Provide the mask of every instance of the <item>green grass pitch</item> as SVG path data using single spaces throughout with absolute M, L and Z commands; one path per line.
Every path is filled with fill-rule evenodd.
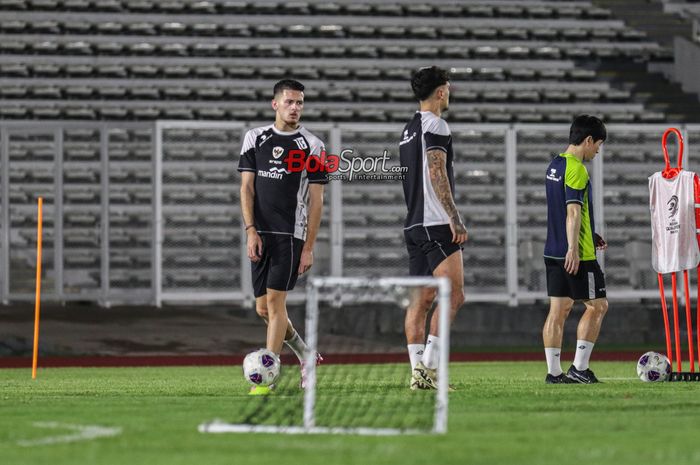
M 598 385 L 544 385 L 544 362 L 451 364 L 451 382 L 459 389 L 449 395 L 449 432 L 445 435 L 375 437 L 265 434 L 200 434 L 197 425 L 217 417 L 231 422 L 263 410 L 251 409 L 258 401 L 290 422 L 298 421 L 301 397 L 291 381 L 272 400 L 250 400 L 238 367 L 40 369 L 38 381 L 31 380 L 30 370 L 0 369 L 0 463 L 9 465 L 140 464 L 277 464 L 281 465 L 352 464 L 505 464 L 630 464 L 653 463 L 700 464 L 700 448 L 697 441 L 700 422 L 700 383 L 642 383 L 635 378 L 634 363 L 595 363 L 593 367 L 605 383 Z M 376 426 L 391 426 L 394 422 L 421 423 L 432 405 L 428 393 L 409 391 L 404 383 L 388 381 L 381 374 L 393 372 L 390 366 L 326 366 L 320 373 L 319 414 L 327 413 L 329 424 L 376 422 Z M 95 425 L 122 430 L 117 436 L 54 444 L 31 443 L 48 437 L 75 434 L 61 425 Z M 36 426 L 41 422 L 58 422 L 56 429 Z M 396 410 L 393 418 L 385 412 Z

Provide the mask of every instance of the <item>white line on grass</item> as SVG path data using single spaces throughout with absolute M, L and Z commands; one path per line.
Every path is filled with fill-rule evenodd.
M 38 428 L 59 429 L 66 429 L 75 432 L 71 434 L 52 436 L 29 440 L 21 440 L 17 441 L 18 445 L 27 447 L 31 446 L 44 445 L 90 440 L 102 437 L 110 437 L 120 435 L 123 428 L 117 427 L 107 427 L 95 425 L 85 425 L 67 424 L 55 422 L 36 422 L 32 425 Z

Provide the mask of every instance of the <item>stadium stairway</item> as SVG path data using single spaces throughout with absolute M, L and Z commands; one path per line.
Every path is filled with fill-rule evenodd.
M 670 81 L 660 73 L 650 71 L 648 66 L 656 60 L 672 62 L 673 38 L 679 36 L 692 40 L 692 24 L 680 16 L 664 13 L 662 1 L 656 0 L 593 0 L 594 5 L 611 10 L 615 18 L 622 20 L 629 26 L 647 34 L 649 39 L 657 42 L 667 50 L 667 54 L 645 61 L 631 58 L 601 61 L 596 71 L 599 79 L 609 81 L 613 86 L 627 90 L 638 99 L 644 101 L 646 109 L 666 113 L 668 123 L 700 122 L 700 111 L 697 96 L 683 91 L 680 85 Z

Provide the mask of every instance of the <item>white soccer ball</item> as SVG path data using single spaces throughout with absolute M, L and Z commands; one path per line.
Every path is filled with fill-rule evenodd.
M 272 352 L 266 349 L 260 349 L 250 353 L 245 358 L 243 364 L 243 370 L 245 379 L 253 385 L 268 386 L 274 383 L 280 372 L 280 361 L 278 356 Z
M 637 364 L 637 373 L 640 379 L 645 382 L 653 382 L 666 381 L 669 379 L 671 372 L 671 365 L 668 358 L 664 355 L 656 352 L 650 351 L 641 356 Z

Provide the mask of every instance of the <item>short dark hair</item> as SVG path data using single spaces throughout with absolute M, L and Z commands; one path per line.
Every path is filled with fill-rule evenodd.
M 291 90 L 300 91 L 304 92 L 305 86 L 298 81 L 291 79 L 282 79 L 276 83 L 273 89 L 273 99 L 279 94 L 283 92 L 283 90 Z
M 575 145 L 579 145 L 590 135 L 595 143 L 600 140 L 604 142 L 607 137 L 607 131 L 603 122 L 597 117 L 585 114 L 575 116 L 570 129 L 569 140 L 569 144 Z
M 439 87 L 446 84 L 450 79 L 449 73 L 445 70 L 436 66 L 434 66 L 421 68 L 412 75 L 411 81 L 411 85 L 414 95 L 420 102 L 430 97 L 435 90 Z

